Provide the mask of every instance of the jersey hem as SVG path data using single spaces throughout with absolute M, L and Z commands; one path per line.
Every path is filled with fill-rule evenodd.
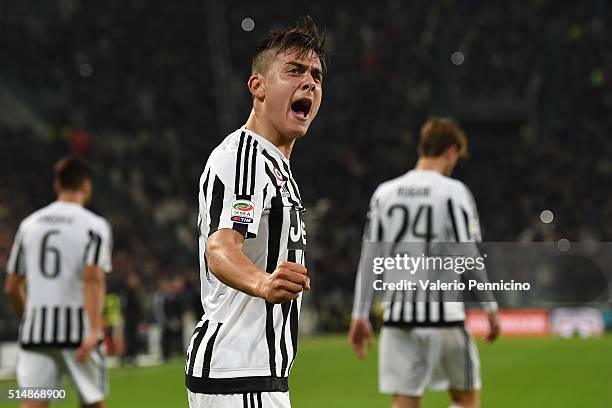
M 185 380 L 185 384 L 188 389 L 194 393 L 209 394 L 234 394 L 256 392 L 288 392 L 288 381 L 287 377 L 270 377 L 272 376 L 260 377 L 214 378 L 206 378 L 196 377 L 186 374 Z
M 80 342 L 50 342 L 46 343 L 20 343 L 20 347 L 23 349 L 29 349 L 50 348 L 70 348 L 75 349 L 80 347 Z
M 401 322 L 387 321 L 383 322 L 383 326 L 388 327 L 400 327 L 404 328 L 425 327 L 464 327 L 464 320 L 460 320 L 458 321 L 449 321 L 427 322 Z

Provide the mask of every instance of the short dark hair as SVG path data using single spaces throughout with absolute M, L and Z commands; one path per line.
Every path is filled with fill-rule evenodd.
M 61 159 L 55 164 L 54 171 L 55 179 L 59 184 L 60 189 L 73 191 L 78 190 L 82 183 L 87 179 L 91 180 L 93 175 L 91 168 L 84 160 L 76 156 L 71 155 Z
M 292 26 L 276 30 L 271 30 L 268 34 L 258 45 L 252 60 L 252 73 L 258 73 L 262 74 L 266 72 L 272 57 L 282 53 L 286 53 L 292 51 L 298 51 L 298 58 L 304 58 L 309 52 L 314 52 L 318 57 L 321 63 L 322 73 L 326 75 L 329 58 L 325 49 L 325 37 L 319 33 L 319 30 L 314 21 L 308 14 L 302 17 Z
M 456 146 L 459 157 L 468 157 L 468 145 L 466 136 L 462 129 L 458 126 L 456 122 L 449 118 L 441 117 L 431 117 L 422 127 L 420 133 L 420 142 L 418 148 L 418 152 L 421 157 L 438 157 L 451 146 Z

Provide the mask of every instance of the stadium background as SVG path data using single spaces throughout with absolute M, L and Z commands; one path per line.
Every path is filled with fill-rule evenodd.
M 172 298 L 169 314 L 197 313 L 198 279 L 196 244 L 197 181 L 209 152 L 229 132 L 243 124 L 251 107 L 246 85 L 253 47 L 268 29 L 289 23 L 305 12 L 311 14 L 326 33 L 331 59 L 330 72 L 325 80 L 322 108 L 307 136 L 296 144 L 291 165 L 306 203 L 310 269 L 314 288 L 308 295 L 301 330 L 311 336 L 345 332 L 349 320 L 354 277 L 368 198 L 379 183 L 413 167 L 419 126 L 431 114 L 456 117 L 469 136 L 471 159 L 459 165 L 455 175 L 470 186 L 478 202 L 485 241 L 610 241 L 612 237 L 612 144 L 609 140 L 612 102 L 612 36 L 606 22 L 612 21 L 612 10 L 609 1 L 560 2 L 541 0 L 515 2 L 455 1 L 310 2 L 304 6 L 288 2 L 203 1 L 147 2 L 143 0 L 94 2 L 74 0 L 32 1 L 4 0 L 0 5 L 0 266 L 3 272 L 14 231 L 22 218 L 53 199 L 51 166 L 61 156 L 72 151 L 88 158 L 96 169 L 94 210 L 109 218 L 115 234 L 114 272 L 109 278 L 109 287 L 125 312 L 128 305 L 135 307 L 138 351 L 147 353 L 149 329 L 160 326 L 159 303 Z M 563 372 L 571 373 L 596 363 L 608 375 L 592 379 L 598 385 L 590 406 L 605 406 L 611 395 L 610 338 L 559 345 L 552 340 L 501 340 L 498 351 L 483 352 L 485 384 L 499 381 L 487 367 L 495 359 L 524 355 L 518 351 L 548 350 L 552 358 L 565 358 L 568 344 L 599 358 L 569 363 Z M 4 295 L 0 297 L 0 342 L 14 342 L 17 326 Z M 312 361 L 325 354 L 324 345 L 345 350 L 334 338 L 304 346 Z M 552 394 L 565 388 L 535 372 L 526 378 L 548 384 Z M 369 362 L 367 394 L 376 399 L 374 362 Z M 321 386 L 310 375 L 306 361 L 294 380 L 298 388 L 301 371 L 312 387 Z M 554 212 L 554 222 L 543 224 L 539 216 L 544 209 Z M 520 372 L 498 370 L 498 376 L 521 376 Z M 343 406 L 339 403 L 323 402 L 315 406 Z M 169 363 L 180 376 L 180 363 Z M 184 404 L 180 387 L 177 404 Z M 560 348 L 541 346 L 551 341 Z M 493 406 L 511 402 L 503 398 Z M 111 375 L 129 375 L 120 370 Z

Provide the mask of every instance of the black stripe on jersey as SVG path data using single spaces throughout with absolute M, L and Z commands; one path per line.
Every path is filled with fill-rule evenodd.
M 262 149 L 262 153 L 273 165 L 275 167 L 280 171 L 280 167 L 277 161 L 273 156 L 268 153 L 266 149 Z M 283 174 L 282 175 L 282 171 L 281 174 L 283 177 L 283 181 L 288 178 L 288 177 Z M 277 184 L 276 182 L 275 185 Z
M 441 322 L 445 322 L 445 310 L 444 295 L 444 291 L 441 291 L 438 293 L 439 297 L 439 321 Z
M 225 191 L 225 188 L 222 182 L 217 175 L 215 177 L 211 196 L 210 209 L 210 220 L 209 231 L 208 236 L 217 231 L 219 224 L 223 208 L 223 203 Z
M 243 408 L 248 408 L 248 400 L 247 393 L 243 393 Z
M 395 299 L 397 291 L 393 291 L 391 299 L 389 306 L 389 321 L 393 321 L 394 320 L 393 315 L 393 313 L 395 305 Z
M 251 178 L 250 183 L 251 183 L 249 195 L 254 195 L 255 193 L 255 185 L 256 179 L 255 181 L 256 171 L 256 159 L 258 151 L 257 146 L 259 145 L 258 144 L 257 140 L 254 140 L 253 145 L 251 161 Z
M 72 342 L 71 336 L 72 322 L 72 309 L 68 306 L 65 310 L 65 322 L 66 320 L 65 327 L 65 336 L 64 341 L 67 342 Z
M 247 238 L 249 238 L 248 233 L 248 224 L 245 224 L 237 222 L 233 222 L 232 227 L 232 229 L 237 231 Z M 249 199 L 248 196 L 241 196 L 245 198 L 242 199 Z
M 278 194 L 278 185 L 279 181 L 276 178 L 271 171 L 268 166 L 265 166 L 265 170 L 267 175 L 271 181 L 272 185 L 276 188 Z
M 428 287 L 425 292 L 425 322 L 428 323 L 432 322 L 431 315 L 431 311 L 430 302 L 431 296 L 430 292 L 429 287 Z
M 288 364 L 288 355 L 285 336 L 285 331 L 289 313 L 291 305 L 291 302 L 286 302 L 281 304 L 283 319 L 280 338 L 280 345 L 282 360 L 281 370 L 280 375 L 284 378 L 286 375 L 286 371 Z
M 57 343 L 59 342 L 58 338 L 59 328 L 59 314 L 60 308 L 56 305 L 53 309 L 53 320 L 52 318 L 53 325 L 52 342 Z
M 250 400 L 251 408 L 255 408 L 255 403 L 254 394 L 252 393 L 250 393 Z
M 202 186 L 202 191 L 204 199 L 205 201 L 207 196 L 208 190 L 208 184 L 210 173 L 210 169 L 206 174 L 206 176 L 204 182 Z M 202 224 L 203 220 L 201 214 L 198 214 L 198 233 L 201 238 L 202 235 Z M 207 267 L 206 270 L 208 270 Z
M 96 243 L 95 244 L 94 259 L 93 263 L 97 265 L 99 261 L 100 251 L 101 246 L 101 242 L 102 240 L 100 235 L 95 233 L 93 233 L 93 235 L 95 238 Z
M 465 209 L 461 208 L 465 224 L 466 235 L 468 240 L 472 239 L 471 238 L 470 228 L 469 223 L 469 218 L 468 214 Z
M 79 336 L 77 340 L 80 343 L 84 338 L 85 327 L 84 322 L 84 311 L 82 307 L 78 307 L 78 332 Z
M 297 191 L 294 180 L 292 178 L 289 168 L 283 160 L 282 162 L 283 168 L 287 173 L 287 181 L 285 184 L 285 188 L 292 191 L 287 198 L 290 203 L 294 206 L 301 207 L 301 203 L 295 200 L 294 197 L 297 197 L 299 200 L 299 194 Z
M 266 338 L 268 349 L 269 354 L 269 358 L 270 372 L 272 377 L 276 377 L 276 364 L 275 360 L 276 356 L 275 341 L 275 335 L 273 317 L 274 307 L 275 305 L 267 301 L 266 302 Z
M 256 408 L 263 408 L 262 400 L 262 396 L 261 392 L 260 392 L 256 393 L 256 394 L 258 405 L 258 407 Z
M 299 322 L 298 309 L 298 301 L 294 299 L 291 303 L 290 321 L 291 341 L 292 341 L 293 355 L 289 366 L 289 370 L 292 367 L 296 357 L 298 348 L 298 326 Z
M 454 236 L 455 242 L 460 242 L 459 233 L 457 226 L 457 223 L 455 218 L 453 201 L 449 198 L 447 202 L 447 207 L 451 223 Z
M 391 321 L 384 321 L 382 326 L 391 327 L 401 327 L 405 328 L 424 327 L 431 327 L 435 328 L 438 327 L 442 328 L 453 327 L 464 327 L 465 323 L 462 319 L 457 321 L 448 321 L 440 322 L 442 321 L 425 323 L 421 322 Z
M 251 144 L 252 136 L 248 135 L 246 142 L 246 146 L 244 150 L 244 155 L 242 167 L 243 168 L 242 175 L 242 189 L 240 193 L 237 191 L 235 192 L 237 195 L 246 196 L 248 189 L 247 183 L 248 185 L 249 161 L 249 154 L 251 150 Z
M 289 167 L 286 162 L 283 161 L 282 164 L 285 170 L 289 176 L 289 180 L 294 191 L 296 196 L 299 200 L 301 203 L 301 196 L 298 189 L 297 184 L 291 175 L 291 172 Z
M 208 191 L 208 184 L 211 171 L 209 170 L 206 174 L 206 176 L 202 186 L 202 190 L 204 198 L 206 198 Z
M 203 325 L 195 330 L 198 333 L 193 341 L 193 343 L 190 354 L 188 358 L 188 367 L 187 374 L 192 376 L 195 364 L 196 357 L 201 343 L 206 333 L 208 326 L 209 321 L 207 319 Z
M 92 230 L 88 230 L 89 239 L 85 249 L 84 258 L 84 262 L 86 265 L 91 264 L 90 257 L 90 250 L 94 240 L 93 239 L 93 232 Z
M 22 271 L 20 267 L 23 249 L 23 244 L 21 243 L 20 242 L 17 250 L 17 254 L 15 258 L 15 260 L 11 268 L 11 270 L 15 272 L 15 274 L 20 275 L 25 275 L 24 271 Z
M 43 306 L 42 308 L 41 306 L 41 315 L 40 334 L 40 338 L 39 342 L 43 344 L 46 340 L 45 339 L 46 323 L 47 308 Z
M 291 360 L 286 367 L 284 364 L 282 367 L 282 376 L 288 376 L 288 370 L 290 370 L 296 356 L 297 350 L 297 332 L 298 328 L 297 313 L 297 300 L 288 301 L 289 313 L 289 325 L 292 347 L 293 352 Z M 296 249 L 289 249 L 287 259 L 290 262 L 296 262 Z M 284 337 L 285 335 L 285 328 L 283 326 L 282 335 L 281 344 L 286 350 L 286 345 Z M 287 319 L 283 308 L 283 313 L 284 325 Z
M 269 213 L 268 224 L 269 229 L 268 240 L 268 254 L 266 262 L 266 272 L 273 273 L 277 266 L 280 250 L 280 243 L 282 231 L 284 213 L 280 210 L 273 211 Z M 275 337 L 273 315 L 274 305 L 266 301 L 266 336 L 269 353 L 269 361 L 271 376 L 277 377 L 275 355 L 276 355 L 275 344 Z M 271 207 L 282 206 L 282 198 L 278 195 L 272 199 Z
M 243 147 L 245 135 L 245 134 L 244 130 L 241 134 L 237 151 L 237 155 L 235 171 L 235 185 L 234 189 L 235 195 L 239 193 L 240 171 L 240 167 Z
M 215 331 L 208 341 L 204 354 L 203 369 L 202 368 L 203 377 L 209 378 L 212 355 L 215 341 L 219 331 L 223 323 L 217 323 L 217 327 L 216 327 Z
M 277 179 L 275 175 L 270 173 L 268 166 L 266 166 L 266 170 L 268 170 L 268 174 L 273 181 L 273 185 L 278 186 L 279 183 L 286 182 L 291 178 L 289 173 L 286 174 L 281 171 L 281 167 L 283 169 L 285 168 L 280 166 L 278 161 L 264 149 L 262 149 L 262 153 L 272 165 L 273 167 L 277 169 L 282 177 L 282 180 Z
M 381 224 L 380 219 L 378 223 L 377 240 L 378 242 L 382 242 L 384 239 L 384 231 L 382 223 Z
M 404 316 L 405 303 L 406 299 L 405 300 L 406 292 L 404 291 L 402 291 L 401 296 L 401 300 L 399 320 L 403 320 Z

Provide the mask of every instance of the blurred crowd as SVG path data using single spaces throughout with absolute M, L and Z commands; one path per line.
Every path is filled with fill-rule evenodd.
M 244 123 L 251 107 L 246 86 L 254 44 L 271 28 L 288 23 L 308 11 L 325 30 L 331 58 L 322 107 L 308 135 L 296 144 L 291 164 L 305 202 L 309 248 L 307 264 L 313 276 L 313 290 L 308 301 L 318 316 L 316 330 L 333 330 L 346 325 L 364 220 L 370 195 L 380 182 L 404 173 L 414 165 L 420 124 L 431 114 L 454 116 L 464 127 L 470 140 L 471 158 L 458 167 L 456 175 L 470 186 L 478 204 L 486 241 L 612 240 L 612 196 L 606 192 L 612 180 L 612 143 L 608 143 L 612 103 L 612 35 L 605 22 L 612 21 L 612 10 L 609 1 L 556 2 L 551 0 L 507 2 L 437 0 L 425 2 L 310 2 L 304 7 L 274 0 L 261 7 L 254 3 L 189 0 L 179 2 L 111 1 L 94 3 L 68 0 L 29 3 L 12 0 L 0 4 L 0 49 L 6 63 L 0 65 L 0 102 L 4 105 L 0 117 L 0 266 L 5 264 L 11 240 L 19 219 L 53 199 L 51 166 L 63 153 L 76 152 L 91 160 L 96 170 L 96 194 L 92 207 L 112 221 L 115 237 L 115 289 L 125 290 L 127 276 L 136 276 L 145 293 L 198 290 L 196 222 L 198 179 L 209 153 L 226 134 Z M 148 319 L 163 321 L 158 299 L 150 299 Z M 553 211 L 554 222 L 543 225 L 539 214 L 546 209 Z M 188 293 L 179 307 L 193 307 L 193 293 Z M 256 22 L 251 32 L 242 27 L 245 16 Z

